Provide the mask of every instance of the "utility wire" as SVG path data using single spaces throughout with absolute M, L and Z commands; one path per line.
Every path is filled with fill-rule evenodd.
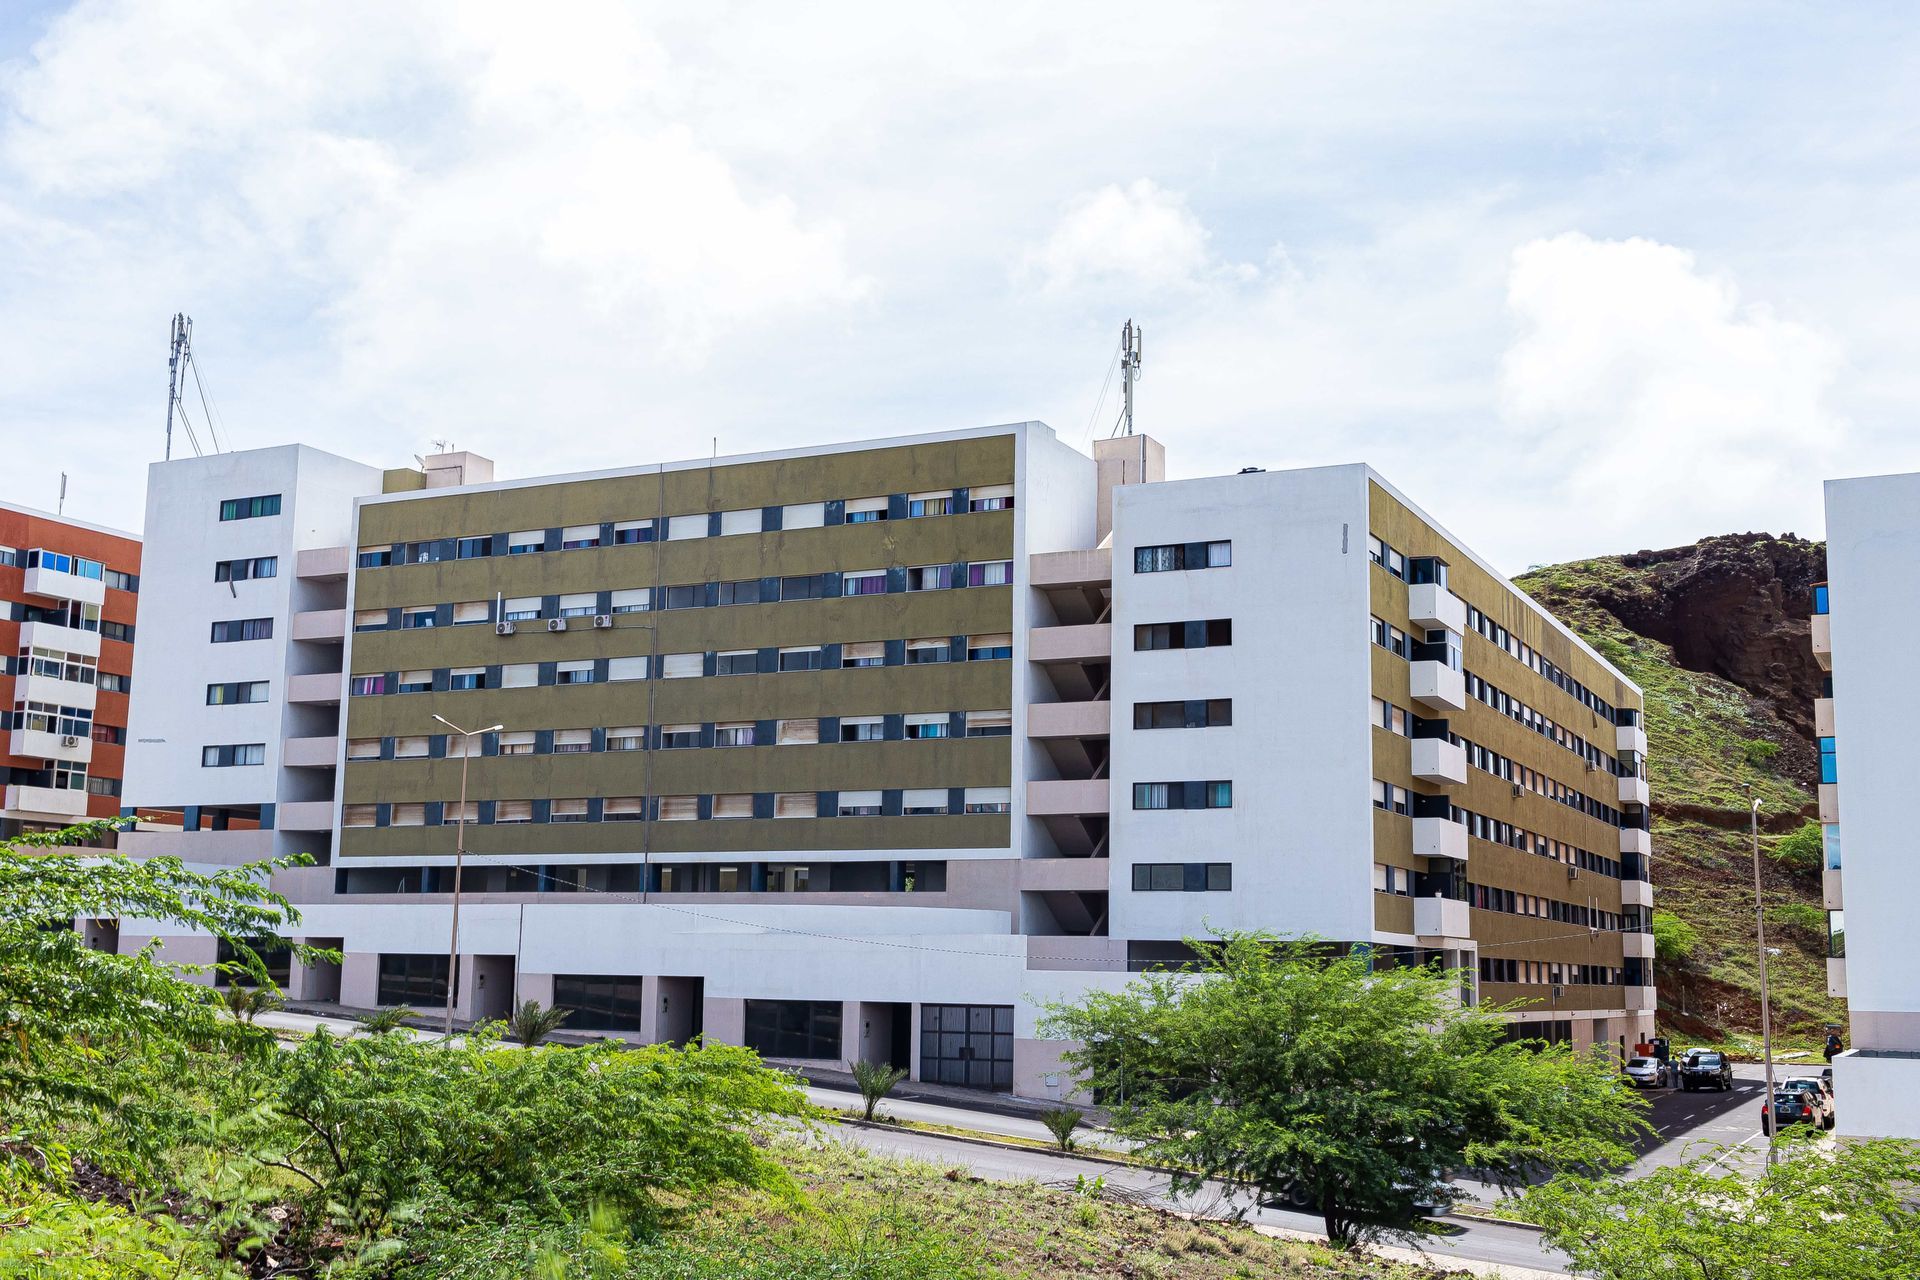
M 185 410 L 184 399 L 176 404 L 176 410 L 197 458 L 205 456 Z
M 1113 355 L 1110 359 L 1099 397 L 1089 416 L 1083 435 L 1082 443 L 1084 444 L 1090 440 L 1093 427 L 1111 384 L 1112 377 L 1118 366 L 1122 343 L 1117 340 Z
M 219 413 L 203 383 L 197 357 L 190 350 L 188 361 L 210 430 L 214 435 L 214 441 L 217 451 L 231 451 L 233 446 L 230 431 L 225 430 L 224 415 Z M 220 437 L 223 433 L 227 437 L 223 445 Z M 216 431 L 216 419 L 219 427 Z

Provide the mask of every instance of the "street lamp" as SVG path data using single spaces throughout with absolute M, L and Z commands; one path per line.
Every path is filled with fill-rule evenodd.
M 458 967 L 459 920 L 464 854 L 464 829 L 467 822 L 467 782 L 473 737 L 502 730 L 503 724 L 470 731 L 462 729 L 442 716 L 434 713 L 433 717 L 463 739 L 459 811 L 456 832 L 456 858 L 452 905 L 452 915 L 444 1021 L 444 1033 L 449 1039 L 452 1034 Z
M 1768 1141 L 1767 1162 L 1770 1167 L 1777 1161 L 1776 1141 L 1778 1122 L 1774 1112 L 1774 1098 L 1775 1086 L 1772 1051 L 1768 975 L 1768 948 L 1766 943 L 1757 821 L 1763 803 L 1758 797 L 1751 802 L 1750 822 L 1756 915 L 1765 1090 L 1763 1113 Z

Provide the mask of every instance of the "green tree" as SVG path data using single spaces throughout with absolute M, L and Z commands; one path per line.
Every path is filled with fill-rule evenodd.
M 1920 1181 L 1920 1145 L 1886 1139 L 1844 1144 L 1830 1151 L 1815 1149 L 1810 1137 L 1782 1139 L 1789 1158 L 1756 1177 L 1715 1169 L 1711 1155 L 1630 1180 L 1562 1177 L 1530 1191 L 1524 1199 L 1529 1219 L 1544 1228 L 1546 1242 L 1567 1254 L 1576 1273 L 1611 1280 L 1872 1280 L 1920 1275 L 1920 1204 L 1911 1191 Z
M 1700 934 L 1693 925 L 1668 912 L 1654 911 L 1651 920 L 1656 962 L 1682 967 L 1690 962 L 1700 943 Z
M 1598 1056 L 1509 1041 L 1500 1009 L 1462 1004 L 1463 974 L 1420 966 L 1375 969 L 1360 948 L 1346 955 L 1317 940 L 1237 933 L 1192 943 L 1201 959 L 1184 972 L 1144 975 L 1122 990 L 1049 1005 L 1043 1032 L 1079 1043 L 1065 1058 L 1112 1107 L 1114 1132 L 1136 1141 L 1144 1158 L 1173 1169 L 1175 1186 L 1188 1191 L 1215 1177 L 1274 1191 L 1294 1181 L 1311 1190 L 1331 1240 L 1342 1245 L 1385 1234 L 1412 1234 L 1412 1197 L 1451 1170 L 1471 1167 L 1493 1181 L 1514 1184 L 1539 1169 L 1606 1168 L 1631 1160 L 1628 1142 L 1647 1127 L 1619 1073 Z
M 1772 858 L 1795 872 L 1816 872 L 1824 866 L 1824 832 L 1819 822 L 1809 820 L 1796 830 L 1773 841 L 1767 850 Z

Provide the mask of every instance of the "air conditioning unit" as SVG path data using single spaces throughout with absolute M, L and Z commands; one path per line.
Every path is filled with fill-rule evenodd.
M 516 624 L 512 621 L 501 621 L 496 624 L 496 634 L 502 636 L 510 636 L 516 633 Z
M 1579 867 L 1568 863 L 1566 870 L 1568 880 L 1572 881 L 1578 879 L 1579 875 Z
M 593 618 L 593 626 L 596 628 L 611 628 L 614 624 L 613 614 L 596 614 Z
M 64 748 L 75 748 L 79 746 L 81 739 L 75 735 L 67 735 L 62 737 L 60 745 Z
M 547 620 L 547 630 L 550 632 L 564 632 L 567 628 L 567 622 L 565 618 L 558 617 Z
M 1523 795 L 1524 791 L 1524 787 L 1522 783 L 1514 782 L 1511 787 L 1511 792 L 1513 797 L 1517 798 Z

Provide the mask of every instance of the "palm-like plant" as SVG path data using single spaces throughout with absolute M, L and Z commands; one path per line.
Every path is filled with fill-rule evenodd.
M 864 1109 L 863 1119 L 870 1122 L 875 1119 L 877 1107 L 884 1097 L 909 1074 L 907 1070 L 886 1064 L 855 1060 L 847 1064 L 862 1097 Z
M 1062 1151 L 1071 1151 L 1077 1144 L 1072 1135 L 1084 1121 L 1084 1114 L 1076 1108 L 1063 1106 L 1045 1111 L 1040 1118 Z
M 534 1047 L 549 1034 L 558 1029 L 568 1016 L 569 1010 L 550 1006 L 543 1006 L 538 1000 L 527 1000 L 514 1010 L 504 1024 L 507 1036 L 526 1047 Z
M 284 1003 L 277 993 L 267 988 L 249 987 L 234 982 L 226 988 L 224 999 L 225 1006 L 236 1021 L 252 1024 L 260 1014 L 279 1008 Z
M 415 1013 L 410 1006 L 397 1005 L 382 1008 L 359 1019 L 359 1024 L 355 1032 L 377 1035 L 400 1030 Z

